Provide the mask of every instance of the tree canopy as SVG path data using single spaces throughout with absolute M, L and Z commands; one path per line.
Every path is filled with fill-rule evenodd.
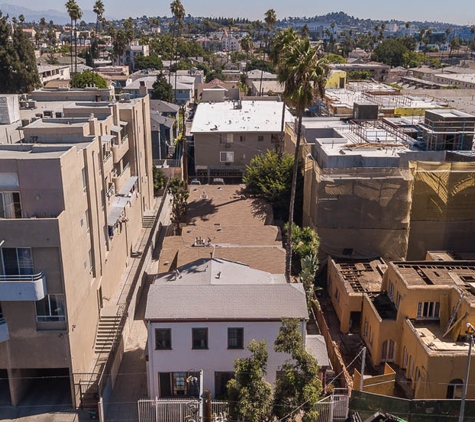
M 398 39 L 393 39 L 389 38 L 381 42 L 374 50 L 372 56 L 372 60 L 378 61 L 390 66 L 395 67 L 404 65 L 404 54 L 408 52 L 409 50 L 405 44 Z
M 88 70 L 81 73 L 77 73 L 72 77 L 71 82 L 71 86 L 78 88 L 84 88 L 89 86 L 94 85 L 98 88 L 108 88 L 107 82 L 102 76 L 98 74 Z
M 156 82 L 155 80 L 151 96 L 153 100 L 154 99 L 170 102 L 173 102 L 174 95 L 173 94 L 173 89 L 172 85 L 168 82 L 166 77 L 161 73 L 157 77 Z
M 247 348 L 251 353 L 251 357 L 236 359 L 234 366 L 236 376 L 227 383 L 231 419 L 249 422 L 264 422 L 272 420 L 271 416 L 272 406 L 272 391 L 271 386 L 265 379 L 266 369 L 268 357 L 267 346 L 265 340 L 258 342 L 252 339 Z
M 13 94 L 23 92 L 30 92 L 41 85 L 35 58 L 33 46 L 22 29 L 17 27 L 12 34 L 11 27 L 7 21 L 8 16 L 3 16 L 0 10 L 0 92 Z
M 158 56 L 146 56 L 140 55 L 135 58 L 135 68 L 138 70 L 147 69 L 151 69 L 162 70 L 163 66 L 162 61 Z
M 274 404 L 273 413 L 279 420 L 287 416 L 286 420 L 300 420 L 304 422 L 316 421 L 318 417 L 317 403 L 319 402 L 322 390 L 322 385 L 318 376 L 319 368 L 317 361 L 311 354 L 306 351 L 303 344 L 302 335 L 299 329 L 298 320 L 294 319 L 283 319 L 281 329 L 275 343 L 275 351 L 290 354 L 291 360 L 287 361 L 280 369 L 281 376 L 277 379 L 274 391 Z
M 243 180 L 246 186 L 246 190 L 249 194 L 256 195 L 264 198 L 273 206 L 275 218 L 282 219 L 287 216 L 290 199 L 290 193 L 294 158 L 291 154 L 284 153 L 281 158 L 274 150 L 269 150 L 264 154 L 260 154 L 254 157 L 246 168 L 245 174 Z

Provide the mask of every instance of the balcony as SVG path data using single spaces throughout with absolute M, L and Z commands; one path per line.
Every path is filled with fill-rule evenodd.
M 128 135 L 126 135 L 122 137 L 120 141 L 116 142 L 112 145 L 112 149 L 113 159 L 114 163 L 118 163 L 128 151 L 129 149 L 129 140 Z
M 8 247 L 9 239 L 15 239 L 15 244 L 23 244 L 33 248 L 50 247 L 60 247 L 60 231 L 59 229 L 61 214 L 57 217 L 44 217 L 44 213 L 40 212 L 36 215 L 31 213 L 29 218 L 13 219 L 0 219 L 0 227 L 1 239 L 7 239 L 3 247 Z
M 0 275 L 0 295 L 2 302 L 15 301 L 37 301 L 43 299 L 46 293 L 46 279 L 42 271 L 40 273 L 33 275 Z
M 103 160 L 104 174 L 107 175 L 111 173 L 113 169 L 113 165 L 112 152 L 109 151 L 104 157 Z
M 9 340 L 9 335 L 8 326 L 5 320 L 0 315 L 0 343 L 4 342 L 8 340 Z
M 120 192 L 125 183 L 130 177 L 131 172 L 130 167 L 130 163 L 128 163 L 124 168 L 121 173 L 121 174 L 116 177 L 115 176 L 112 180 L 115 185 L 115 190 L 116 192 Z

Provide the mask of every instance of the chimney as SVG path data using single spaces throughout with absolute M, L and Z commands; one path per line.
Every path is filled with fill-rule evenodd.
M 139 94 L 141 97 L 145 97 L 147 94 L 147 89 L 145 83 L 145 81 L 141 80 L 139 82 Z

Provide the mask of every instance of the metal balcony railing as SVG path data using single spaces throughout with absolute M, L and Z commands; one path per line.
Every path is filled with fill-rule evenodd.
M 4 275 L 0 274 L 0 283 L 3 282 L 16 282 L 14 281 L 22 282 L 37 281 L 43 278 L 45 276 L 44 275 L 43 271 L 39 272 L 39 273 L 31 275 L 23 275 L 19 274 L 13 275 Z

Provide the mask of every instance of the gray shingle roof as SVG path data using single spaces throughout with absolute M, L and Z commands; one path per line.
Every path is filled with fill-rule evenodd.
M 302 284 L 294 283 L 295 284 L 219 285 L 150 285 L 145 315 L 145 320 L 277 320 L 283 318 L 290 318 L 307 319 L 308 315 L 305 294 Z
M 328 354 L 324 337 L 321 335 L 306 335 L 306 351 L 310 353 L 317 361 L 319 366 L 324 367 L 331 367 L 331 363 Z

